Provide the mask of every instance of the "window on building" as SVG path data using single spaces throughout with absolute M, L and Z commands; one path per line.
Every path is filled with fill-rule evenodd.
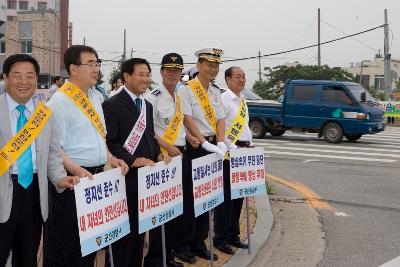
M 28 1 L 19 1 L 19 10 L 28 10 Z
M 374 86 L 376 90 L 384 90 L 384 75 L 375 75 L 374 78 Z
M 322 101 L 327 102 L 333 102 L 340 103 L 351 104 L 352 102 L 351 97 L 349 97 L 343 88 L 339 87 L 329 86 L 325 86 L 323 89 Z
M 361 84 L 364 88 L 368 88 L 371 86 L 369 85 L 370 79 L 370 75 L 362 75 Z
M 7 21 L 17 21 L 17 16 L 7 16 Z
M 3 39 L 1 40 L 0 41 L 0 54 L 4 54 L 5 53 L 6 43 L 4 39 Z
M 19 36 L 21 47 L 21 53 L 32 53 L 32 22 L 30 21 L 23 21 L 19 22 Z
M 17 8 L 17 2 L 15 1 L 10 0 L 8 1 L 7 2 L 7 7 L 8 9 L 12 9 L 16 10 Z
M 21 53 L 25 53 L 30 54 L 32 53 L 32 40 L 22 40 L 20 41 L 21 47 Z
M 38 9 L 37 7 L 38 11 L 43 11 L 47 10 L 47 2 L 38 2 L 37 5 L 38 3 Z
M 293 91 L 293 99 L 306 100 L 311 100 L 315 99 L 315 87 L 311 86 L 294 86 Z

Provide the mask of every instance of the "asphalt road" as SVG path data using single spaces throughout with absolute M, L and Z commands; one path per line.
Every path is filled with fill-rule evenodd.
M 288 133 L 281 137 L 267 137 L 255 141 L 256 146 L 265 146 L 267 165 L 267 172 L 290 181 L 302 183 L 311 189 L 330 205 L 333 209 L 318 209 L 326 240 L 326 248 L 322 260 L 318 266 L 351 266 L 376 267 L 400 255 L 400 128 L 392 128 L 388 127 L 384 133 L 362 137 L 357 143 L 350 143 L 345 141 L 340 144 L 329 144 L 312 134 Z

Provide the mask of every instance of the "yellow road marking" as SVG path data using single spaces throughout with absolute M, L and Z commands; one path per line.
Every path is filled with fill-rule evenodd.
M 322 209 L 335 210 L 329 204 L 321 200 L 320 196 L 316 194 L 316 193 L 306 186 L 300 183 L 296 183 L 288 181 L 284 179 L 273 175 L 269 173 L 266 173 L 266 177 L 279 183 L 287 186 L 293 189 L 303 195 L 307 201 L 310 206 L 317 209 Z

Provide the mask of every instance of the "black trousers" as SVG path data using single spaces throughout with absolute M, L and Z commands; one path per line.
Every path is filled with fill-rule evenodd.
M 144 259 L 144 267 L 162 267 L 163 262 L 162 253 L 162 243 L 161 226 L 153 229 L 149 232 L 149 248 L 147 253 Z M 174 260 L 173 249 L 176 243 L 176 239 L 179 233 L 177 233 L 180 221 L 180 217 L 168 222 L 164 225 L 165 229 L 166 249 L 166 258 L 167 262 L 171 260 Z
M 40 242 L 43 221 L 41 213 L 40 202 L 40 195 L 37 174 L 33 174 L 33 183 L 26 189 L 21 186 L 17 180 L 17 176 L 12 175 L 13 185 L 13 195 L 11 213 L 8 221 L 4 223 L 0 223 L 0 266 L 5 266 L 5 265 L 11 249 L 12 251 L 12 266 L 19 266 L 27 267 L 32 266 L 37 266 L 37 254 Z
M 204 213 L 196 218 L 194 216 L 194 202 L 193 193 L 192 170 L 192 164 L 191 160 L 210 154 L 210 152 L 206 151 L 200 145 L 198 148 L 194 148 L 188 143 L 186 144 L 187 150 L 184 155 L 183 174 L 183 196 L 184 206 L 180 231 L 180 238 L 175 249 L 182 251 L 204 249 L 206 248 L 205 241 L 208 237 L 209 223 L 208 213 Z M 216 141 L 210 141 L 210 143 L 216 144 Z
M 243 198 L 231 200 L 230 175 L 229 160 L 224 160 L 223 172 L 224 180 L 224 202 L 214 209 L 214 229 L 215 235 L 213 240 L 215 245 L 227 244 L 228 241 L 240 241 L 240 216 L 242 208 L 243 202 Z
M 44 262 L 43 266 L 46 267 L 90 267 L 94 266 L 94 261 L 96 256 L 95 252 L 83 257 L 82 258 L 80 243 L 76 205 L 74 191 L 70 190 L 66 190 L 62 193 L 58 193 L 53 185 L 49 183 L 49 217 L 45 224 L 44 231 Z M 96 167 L 82 167 L 84 168 L 93 174 L 103 171 L 103 166 Z
M 160 226 L 149 231 L 149 248 L 147 253 L 144 259 L 144 267 L 162 267 L 163 262 L 162 253 L 162 243 L 161 226 Z M 168 222 L 164 226 L 165 230 L 166 252 L 166 258 L 167 262 L 174 259 L 173 249 L 176 247 L 178 241 L 182 236 L 181 230 L 180 228 L 183 223 L 182 218 L 184 216 L 180 216 Z M 185 147 L 176 146 L 184 155 L 185 153 Z M 185 165 L 187 161 L 182 156 L 182 166 L 186 166 Z M 187 176 L 183 176 L 183 180 L 187 178 Z
M 127 201 L 129 217 L 130 227 L 131 232 L 127 235 L 122 238 L 111 245 L 113 257 L 114 267 L 138 267 L 142 266 L 143 255 L 144 239 L 144 234 L 138 234 L 139 230 L 138 223 L 138 193 L 127 193 Z

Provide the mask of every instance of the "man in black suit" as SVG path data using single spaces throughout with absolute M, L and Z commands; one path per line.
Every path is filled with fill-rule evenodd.
M 144 235 L 138 233 L 138 180 L 144 177 L 138 177 L 138 168 L 145 166 L 154 165 L 156 161 L 160 161 L 164 160 L 168 163 L 171 159 L 167 154 L 160 153 L 160 148 L 155 138 L 152 105 L 141 96 L 146 90 L 149 84 L 151 77 L 151 69 L 149 64 L 145 59 L 137 58 L 133 58 L 124 62 L 121 66 L 121 73 L 123 81 L 125 85 L 121 92 L 103 103 L 107 132 L 106 141 L 110 152 L 115 156 L 125 161 L 130 167 L 129 171 L 126 176 L 126 184 L 127 200 L 131 233 L 112 244 L 114 266 L 142 266 Z

